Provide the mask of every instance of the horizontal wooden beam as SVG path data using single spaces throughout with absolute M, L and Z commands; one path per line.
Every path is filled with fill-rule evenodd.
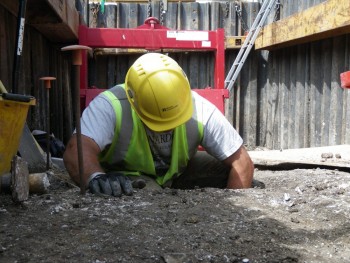
M 309 8 L 301 12 L 294 14 L 289 17 L 270 24 L 264 27 L 255 42 L 255 49 L 266 49 L 270 50 L 283 47 L 305 43 L 345 34 L 350 33 L 350 0 L 329 0 Z
M 54 42 L 61 42 L 61 43 L 78 41 L 79 14 L 75 7 L 75 1 L 69 0 L 27 0 L 26 9 L 26 23 L 34 27 L 46 37 Z M 17 16 L 19 4 L 17 0 L 0 0 L 0 5 L 4 6 L 5 8 L 15 16 Z
M 237 49 L 241 48 L 246 38 L 246 36 L 226 36 L 225 39 L 225 49 Z
M 79 18 L 79 14 L 75 7 L 75 1 L 67 0 L 28 0 L 27 9 L 27 13 L 28 23 L 34 27 L 49 39 L 54 42 L 59 42 L 64 43 L 77 41 L 78 37 Z

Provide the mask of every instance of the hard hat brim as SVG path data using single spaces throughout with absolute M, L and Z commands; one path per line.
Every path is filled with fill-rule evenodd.
M 148 119 L 144 118 L 141 116 L 139 116 L 142 122 L 150 129 L 156 132 L 162 132 L 175 129 L 177 127 L 185 123 L 190 120 L 193 114 L 193 105 L 192 100 L 189 101 L 191 101 L 187 107 L 186 106 L 186 111 L 182 113 L 180 117 L 175 120 L 167 121 L 156 121 L 153 119 Z

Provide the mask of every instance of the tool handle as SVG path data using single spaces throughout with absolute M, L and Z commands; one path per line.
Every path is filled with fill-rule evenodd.
M 3 99 L 8 100 L 10 100 L 20 102 L 30 102 L 31 99 L 35 99 L 34 98 L 33 96 L 17 94 L 9 93 L 2 93 L 2 95 Z

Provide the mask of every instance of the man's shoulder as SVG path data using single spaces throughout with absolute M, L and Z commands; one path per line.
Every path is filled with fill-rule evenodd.
M 127 97 L 124 84 L 118 84 L 100 93 L 96 98 L 98 97 L 104 100 L 105 100 L 111 104 L 114 99 L 116 98 L 121 101 L 126 100 L 127 100 Z
M 207 99 L 201 95 L 197 93 L 198 92 L 192 90 L 192 97 L 194 102 L 196 106 L 196 107 L 200 107 L 206 110 L 212 111 L 217 108 L 216 107 L 214 104 Z

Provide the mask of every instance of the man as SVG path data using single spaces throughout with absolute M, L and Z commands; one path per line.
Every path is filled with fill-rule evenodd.
M 226 187 L 230 189 L 249 188 L 252 183 L 254 166 L 246 150 L 242 144 L 242 139 L 220 111 L 212 104 L 191 90 L 189 82 L 181 67 L 172 59 L 165 55 L 157 53 L 148 53 L 138 58 L 128 71 L 124 84 L 115 86 L 97 96 L 84 111 L 81 120 L 82 142 L 84 164 L 84 173 L 83 177 L 92 193 L 119 196 L 123 193 L 130 196 L 133 192 L 131 180 L 139 175 L 154 179 L 160 186 L 167 186 L 177 188 L 210 187 Z M 79 184 L 76 137 L 74 134 L 68 143 L 64 156 L 64 163 L 72 179 Z M 196 152 L 201 145 L 205 150 Z

